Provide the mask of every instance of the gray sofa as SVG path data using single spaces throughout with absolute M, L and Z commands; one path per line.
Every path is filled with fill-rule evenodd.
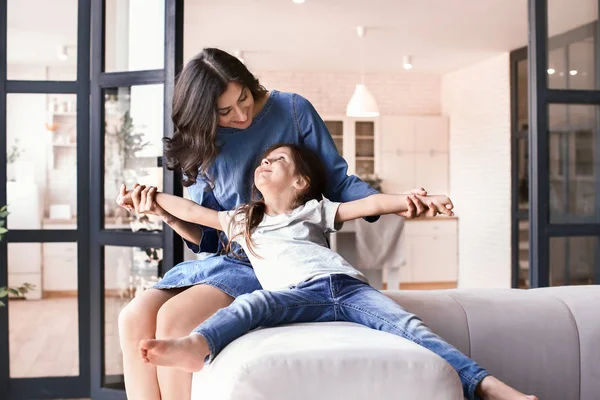
M 542 400 L 600 400 L 600 286 L 571 286 L 526 290 L 505 289 L 482 290 L 408 291 L 387 291 L 387 295 L 415 314 L 419 315 L 430 328 L 499 378 L 525 392 L 535 394 Z
M 282 399 L 288 400 L 325 399 L 331 400 L 400 399 L 461 400 L 462 392 L 457 374 L 443 359 L 406 339 L 345 322 L 322 323 L 296 324 L 254 331 L 238 339 L 225 348 L 210 366 L 194 376 L 192 400 L 259 400 Z M 420 316 L 431 329 L 499 378 L 525 393 L 535 394 L 542 400 L 600 400 L 600 286 L 573 286 L 531 290 L 497 289 L 421 291 L 389 291 L 383 292 L 410 311 Z

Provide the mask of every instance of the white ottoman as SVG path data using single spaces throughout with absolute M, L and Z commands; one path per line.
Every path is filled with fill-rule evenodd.
M 213 362 L 193 377 L 192 400 L 327 400 L 402 399 L 463 400 L 461 385 L 457 374 L 445 360 L 426 349 L 407 340 L 390 334 L 373 330 L 354 323 L 331 322 L 296 324 L 254 331 L 238 339 L 225 348 Z

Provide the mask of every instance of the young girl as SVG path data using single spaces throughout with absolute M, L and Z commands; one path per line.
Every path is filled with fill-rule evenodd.
M 395 302 L 367 284 L 364 276 L 328 247 L 327 234 L 336 231 L 343 222 L 362 217 L 400 212 L 406 209 L 403 195 L 378 194 L 359 200 L 343 203 L 332 202 L 322 197 L 325 185 L 323 168 L 317 155 L 297 144 L 274 145 L 268 150 L 254 174 L 255 187 L 263 197 L 230 211 L 217 212 L 181 198 L 156 192 L 156 188 L 149 188 L 148 193 L 164 209 L 180 218 L 224 231 L 229 239 L 228 251 L 234 241 L 242 247 L 250 259 L 263 290 L 240 296 L 229 306 L 220 310 L 195 329 L 191 335 L 177 339 L 159 340 L 152 339 L 142 340 L 139 347 L 143 360 L 155 365 L 172 366 L 191 372 L 202 370 L 205 360 L 210 363 L 225 346 L 253 329 L 297 322 L 346 321 L 357 323 L 406 338 L 436 353 L 454 367 L 460 378 L 465 396 L 472 399 L 479 395 L 486 399 L 536 399 L 518 392 L 496 379 L 470 359 L 429 330 L 418 317 L 407 312 Z M 440 208 L 451 202 L 446 196 L 427 196 L 426 201 Z M 122 201 L 128 203 L 126 194 Z

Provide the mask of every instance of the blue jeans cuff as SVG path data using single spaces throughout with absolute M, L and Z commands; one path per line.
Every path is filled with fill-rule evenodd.
M 490 375 L 488 371 L 484 370 L 482 370 L 482 371 L 475 375 L 471 381 L 468 391 L 469 391 L 469 397 L 467 397 L 471 400 L 482 400 L 482 398 L 478 396 L 475 392 L 475 391 L 477 387 L 480 383 L 486 376 Z
M 203 337 L 206 341 L 208 345 L 209 350 L 209 354 L 207 358 L 207 359 L 204 360 L 205 364 L 209 364 L 213 361 L 216 356 L 216 349 L 214 345 L 214 343 L 210 336 L 202 329 L 197 329 L 192 332 L 192 334 L 197 334 Z

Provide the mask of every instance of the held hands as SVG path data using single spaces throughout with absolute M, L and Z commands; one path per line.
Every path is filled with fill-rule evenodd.
M 148 187 L 143 185 L 135 184 L 133 190 L 127 191 L 126 185 L 122 184 L 120 190 L 120 192 L 116 200 L 117 204 L 129 211 L 134 211 L 139 214 L 145 214 L 156 215 L 163 218 L 170 215 L 156 203 L 155 196 L 157 192 L 157 188 L 152 186 Z
M 426 189 L 421 188 L 411 190 L 409 195 L 402 195 L 407 206 L 407 211 L 396 214 L 409 219 L 413 219 L 423 215 L 430 217 L 434 217 L 438 214 L 442 214 L 448 216 L 454 216 L 452 201 L 445 195 L 427 195 Z

